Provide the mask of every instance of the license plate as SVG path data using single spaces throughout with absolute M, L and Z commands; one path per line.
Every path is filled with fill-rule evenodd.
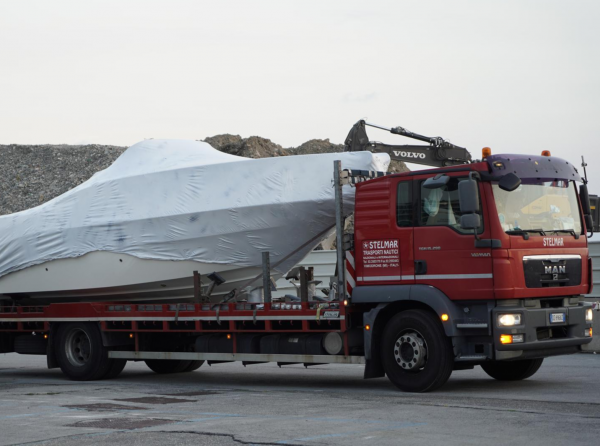
M 550 323 L 564 323 L 566 320 L 566 314 L 564 313 L 551 313 L 550 316 Z

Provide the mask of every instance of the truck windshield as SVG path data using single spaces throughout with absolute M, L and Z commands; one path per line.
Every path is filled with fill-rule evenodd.
M 506 192 L 499 188 L 498 184 L 492 184 L 496 207 L 501 225 L 505 231 L 519 231 L 544 232 L 563 231 L 581 234 L 581 222 L 578 202 L 574 182 L 565 180 L 539 181 L 524 180 L 520 187 L 512 192 Z

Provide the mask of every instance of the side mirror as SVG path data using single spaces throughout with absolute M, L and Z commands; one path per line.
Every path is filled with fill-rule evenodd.
M 472 229 L 477 230 L 481 226 L 481 222 L 479 214 L 475 213 L 471 213 L 469 214 L 465 214 L 460 217 L 460 225 L 462 229 Z
M 423 184 L 423 188 L 428 189 L 437 189 L 443 187 L 448 184 L 448 183 L 450 179 L 447 175 L 439 174 L 435 176 L 427 179 Z
M 584 219 L 587 231 L 589 232 L 593 232 L 594 230 L 594 226 L 592 216 L 589 214 L 585 214 L 584 217 Z
M 585 215 L 591 215 L 592 213 L 591 211 L 590 200 L 588 192 L 587 185 L 585 184 L 581 184 L 579 190 L 580 197 L 583 213 Z
M 591 211 L 592 220 L 594 225 L 593 229 L 595 234 L 600 232 L 600 201 L 598 195 L 589 195 L 589 200 Z
M 593 234 L 598 228 L 598 220 L 593 218 L 593 215 L 591 205 L 590 198 L 586 184 L 581 184 L 579 190 L 580 199 L 582 207 L 583 215 L 587 231 Z M 595 205 L 598 200 L 596 196 L 594 196 Z M 597 214 L 597 206 L 594 206 L 594 210 Z
M 501 178 L 498 184 L 499 188 L 505 191 L 511 192 L 515 190 L 519 187 L 521 183 L 521 179 L 517 175 L 513 173 L 508 173 Z
M 479 214 L 479 203 L 478 184 L 476 180 L 471 176 L 467 179 L 459 182 L 458 187 L 460 210 L 461 212 L 460 225 L 462 229 L 472 229 L 476 231 L 481 226 L 481 220 Z
M 461 214 L 471 214 L 479 212 L 479 202 L 477 180 L 470 178 L 459 182 L 458 187 L 460 208 Z

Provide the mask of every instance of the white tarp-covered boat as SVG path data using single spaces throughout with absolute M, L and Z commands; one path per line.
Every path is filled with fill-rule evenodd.
M 182 140 L 147 140 L 131 146 L 111 166 L 70 191 L 36 208 L 0 217 L 0 295 L 54 300 L 187 298 L 193 295 L 193 270 L 205 275 L 217 271 L 228 281 L 215 289 L 214 296 L 221 296 L 232 289 L 246 284 L 260 273 L 263 252 L 270 251 L 273 274 L 277 278 L 302 259 L 335 225 L 334 190 L 332 186 L 333 160 L 341 160 L 343 168 L 370 170 L 387 170 L 389 155 L 366 152 L 339 153 L 252 159 L 225 154 L 202 142 Z M 354 204 L 353 189 L 344 188 L 345 212 L 352 213 Z

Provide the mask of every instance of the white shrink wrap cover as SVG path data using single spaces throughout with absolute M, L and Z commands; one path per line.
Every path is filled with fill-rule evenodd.
M 40 206 L 21 212 L 0 217 L 0 277 L 32 266 L 59 259 L 74 258 L 98 251 L 127 254 L 143 259 L 174 261 L 186 260 L 243 267 L 261 265 L 261 252 L 270 251 L 273 270 L 283 274 L 312 249 L 335 225 L 334 190 L 332 184 L 334 160 L 341 160 L 343 168 L 371 170 L 388 170 L 389 155 L 364 152 L 353 152 L 252 159 L 225 154 L 202 142 L 183 140 L 146 140 L 130 147 L 111 166 L 70 191 Z M 344 187 L 344 210 L 348 215 L 354 209 L 354 188 Z

